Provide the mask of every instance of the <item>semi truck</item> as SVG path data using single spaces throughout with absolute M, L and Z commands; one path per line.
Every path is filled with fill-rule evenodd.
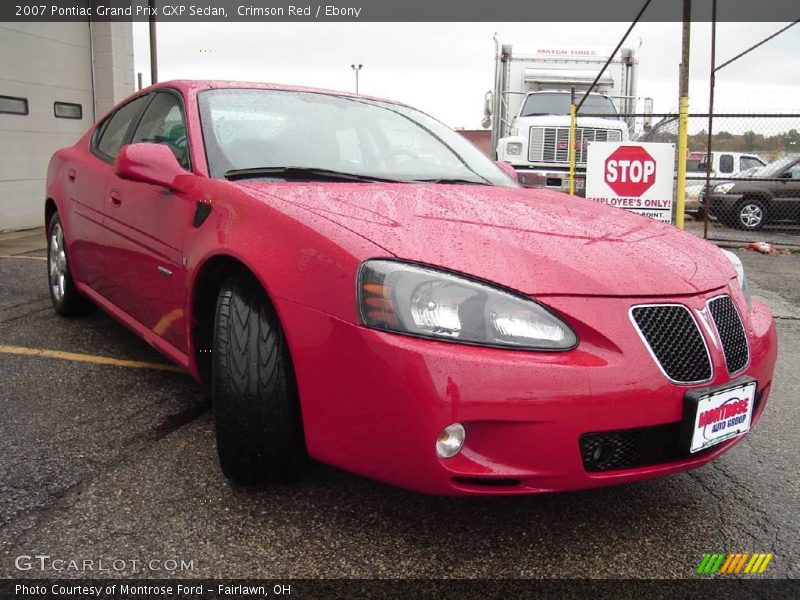
M 623 48 L 614 57 L 582 106 L 577 119 L 577 140 L 569 141 L 570 105 L 574 96 L 576 104 L 594 82 L 608 58 L 608 52 L 592 48 L 537 48 L 530 52 L 515 52 L 511 44 L 500 45 L 496 37 L 495 88 L 486 95 L 484 127 L 491 127 L 492 137 L 491 147 L 495 150 L 495 159 L 512 165 L 523 185 L 530 187 L 545 187 L 567 192 L 569 184 L 569 146 L 574 142 L 576 153 L 576 190 L 581 193 L 585 179 L 587 145 L 594 141 L 624 141 L 629 140 L 635 125 L 633 118 L 628 115 L 636 111 L 638 61 L 633 48 Z M 644 110 L 652 112 L 652 101 L 648 99 Z

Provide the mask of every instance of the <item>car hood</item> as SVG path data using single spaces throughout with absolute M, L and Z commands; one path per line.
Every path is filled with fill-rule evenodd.
M 530 295 L 557 294 L 619 296 L 646 296 L 692 294 L 722 287 L 736 274 L 727 259 L 709 243 L 675 228 L 629 212 L 559 193 L 543 190 L 463 185 L 339 183 L 282 183 L 238 182 L 237 186 L 271 204 L 287 202 L 316 213 L 364 237 L 396 257 L 447 268 L 507 286 Z

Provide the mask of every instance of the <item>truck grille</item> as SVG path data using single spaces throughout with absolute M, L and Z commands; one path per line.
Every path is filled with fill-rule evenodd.
M 725 295 L 713 299 L 708 303 L 709 309 L 714 320 L 722 345 L 728 372 L 733 375 L 745 368 L 749 359 L 749 350 L 743 325 L 739 314 L 730 296 Z
M 631 316 L 638 330 L 660 368 L 669 379 L 676 383 L 687 384 L 703 382 L 711 379 L 712 373 L 710 356 L 704 339 L 689 309 L 684 305 L 673 304 L 669 305 L 645 305 L 632 307 Z
M 529 135 L 529 161 L 537 163 L 569 163 L 569 127 L 531 127 Z M 577 131 L 576 156 L 576 163 L 585 163 L 588 142 L 621 141 L 621 130 L 579 127 Z

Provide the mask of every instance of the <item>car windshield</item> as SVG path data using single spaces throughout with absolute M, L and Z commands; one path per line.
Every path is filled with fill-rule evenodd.
M 520 113 L 520 117 L 544 115 L 569 115 L 570 109 L 571 93 L 554 93 L 546 92 L 528 95 Z M 618 113 L 611 99 L 605 96 L 591 93 L 581 107 L 580 113 L 606 115 L 616 117 Z
M 347 181 L 389 180 L 403 182 L 469 183 L 515 187 L 519 185 L 464 138 L 433 118 L 412 108 L 381 101 L 323 93 L 257 89 L 214 89 L 199 93 L 199 105 L 206 150 L 212 177 L 287 179 L 335 179 L 338 173 Z
M 800 159 L 800 156 L 796 155 L 790 155 L 777 160 L 765 166 L 759 174 L 759 177 L 768 178 L 773 178 L 777 177 L 788 167 Z

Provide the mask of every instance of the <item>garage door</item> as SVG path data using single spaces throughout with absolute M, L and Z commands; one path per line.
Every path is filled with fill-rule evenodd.
M 73 144 L 93 123 L 91 86 L 92 82 L 88 23 L 0 23 L 0 117 L 0 231 L 37 227 L 43 225 L 44 180 L 50 156 L 58 148 Z

